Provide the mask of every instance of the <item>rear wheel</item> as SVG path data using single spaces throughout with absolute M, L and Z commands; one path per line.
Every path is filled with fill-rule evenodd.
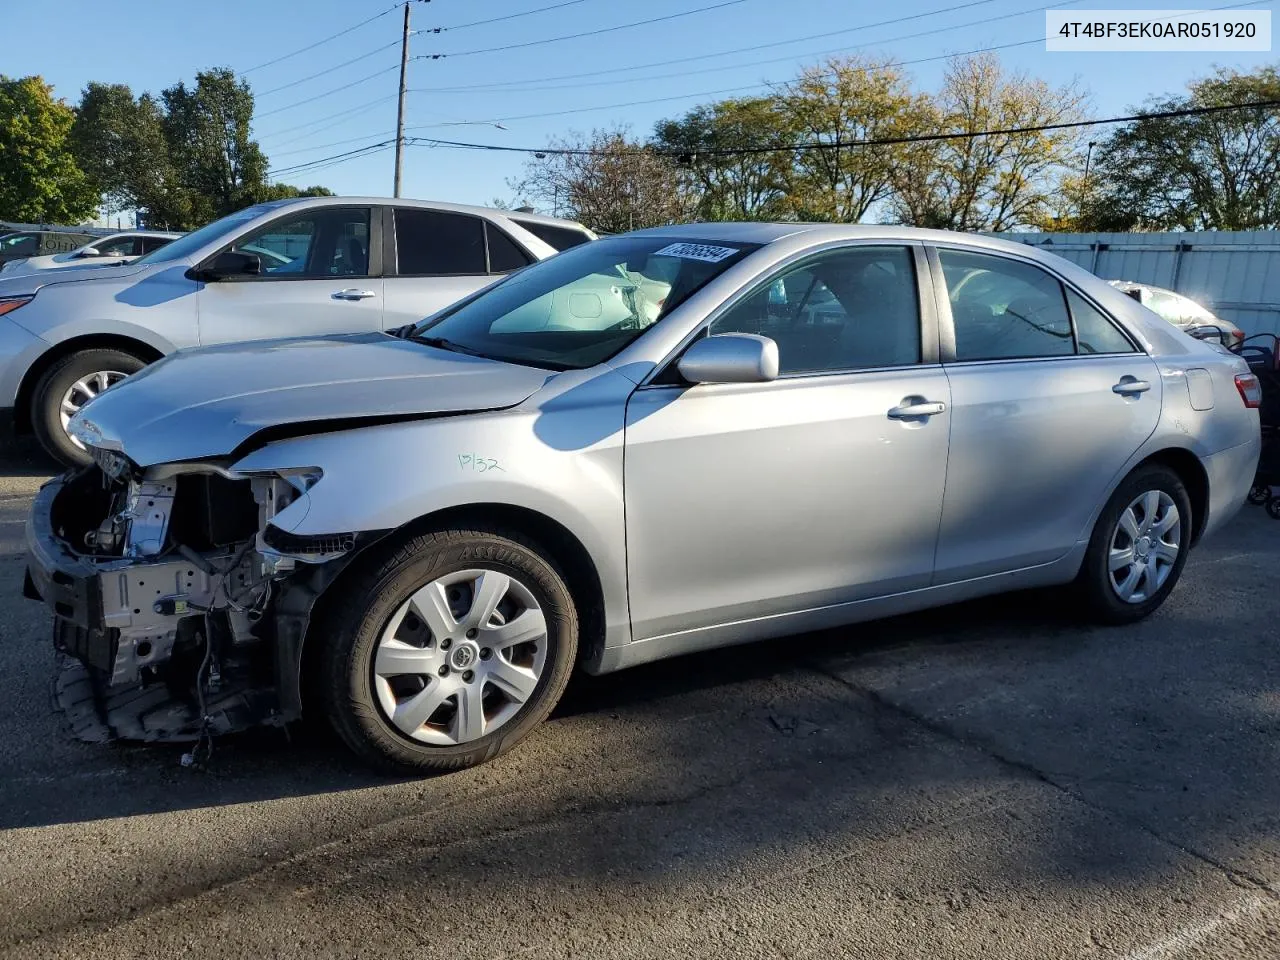
M 136 356 L 116 349 L 90 349 L 74 353 L 56 362 L 41 376 L 32 393 L 31 418 L 34 433 L 46 451 L 64 464 L 75 466 L 90 463 L 90 457 L 83 445 L 68 434 L 67 429 L 71 417 L 97 395 L 144 367 L 146 362 Z
M 1176 583 L 1185 564 L 1192 531 L 1191 501 L 1178 475 L 1166 466 L 1152 465 L 1136 470 L 1116 489 L 1098 519 L 1076 585 L 1091 615 L 1102 622 L 1118 624 L 1134 622 L 1151 614 L 1164 602 Z
M 515 533 L 495 530 L 449 530 L 414 537 L 377 562 L 346 589 L 333 626 L 321 650 L 322 702 L 339 737 L 364 760 L 383 769 L 427 772 L 469 766 L 491 759 L 521 741 L 546 717 L 561 696 L 575 662 L 578 626 L 573 601 L 561 575 L 537 547 Z

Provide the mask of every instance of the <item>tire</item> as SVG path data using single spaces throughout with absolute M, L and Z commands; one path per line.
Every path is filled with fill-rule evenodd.
M 1254 484 L 1250 489 L 1247 496 L 1247 502 L 1251 505 L 1257 506 L 1267 504 L 1271 498 L 1270 487 L 1258 484 Z
M 1187 557 L 1194 519 L 1188 494 L 1178 475 L 1167 467 L 1155 464 L 1137 469 L 1119 485 L 1098 517 L 1075 587 L 1090 619 L 1107 624 L 1126 624 L 1144 619 L 1161 606 L 1178 581 Z M 1137 568 L 1149 565 L 1142 562 L 1143 555 L 1156 558 L 1156 587 L 1152 591 L 1150 575 L 1138 571 L 1138 579 L 1129 600 L 1122 597 L 1128 578 Z M 1112 551 L 1118 544 L 1116 562 L 1124 562 L 1126 543 L 1132 543 L 1133 563 L 1112 573 Z M 1168 519 L 1167 507 L 1177 510 L 1177 522 L 1163 534 L 1157 531 Z M 1168 557 L 1168 542 L 1176 535 L 1176 557 Z M 1137 526 L 1137 538 L 1121 530 L 1122 520 L 1129 529 Z M 1157 504 L 1153 520 L 1146 512 L 1148 502 Z M 1166 560 L 1165 567 L 1160 567 L 1160 556 Z
M 562 575 L 537 546 L 517 533 L 496 528 L 438 531 L 415 536 L 371 559 L 333 602 L 332 627 L 319 648 L 320 704 L 341 740 L 366 763 L 390 773 L 425 773 L 459 769 L 492 759 L 519 743 L 548 715 L 562 695 L 576 660 L 579 616 Z M 506 590 L 494 616 L 481 625 L 479 609 L 490 588 Z M 511 637 L 537 634 L 539 618 L 528 619 L 532 602 L 541 613 L 544 635 L 512 647 L 502 646 Z M 433 600 L 452 608 L 446 620 Z M 423 710 L 432 710 L 419 725 Z
M 147 364 L 135 355 L 117 349 L 88 349 L 71 354 L 54 363 L 38 380 L 32 394 L 30 414 L 34 433 L 44 450 L 66 466 L 79 466 L 92 462 L 88 453 L 68 435 L 62 422 L 62 402 L 69 394 L 80 399 L 79 406 L 88 400 L 82 390 L 72 390 L 77 383 L 84 382 L 99 392 L 103 376 L 108 385 L 143 368 Z
M 1266 501 L 1266 510 L 1269 516 L 1273 519 L 1280 520 L 1280 497 L 1274 497 Z

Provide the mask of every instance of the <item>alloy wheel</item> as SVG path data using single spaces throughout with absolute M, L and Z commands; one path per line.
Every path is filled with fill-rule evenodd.
M 110 387 L 126 378 L 128 374 L 111 370 L 91 373 L 75 381 L 64 393 L 59 405 L 59 418 L 64 432 L 68 432 L 70 419 L 88 402 Z M 85 449 L 82 443 L 68 433 L 68 438 L 78 449 Z
M 389 619 L 380 636 L 371 667 L 375 695 L 385 718 L 404 736 L 429 745 L 451 746 L 475 741 L 509 722 L 533 695 L 547 662 L 548 639 L 545 615 L 530 589 L 515 577 L 493 570 L 469 569 L 442 576 L 417 589 Z
M 1140 604 L 1154 596 L 1166 582 L 1177 560 L 1181 547 L 1181 517 L 1174 500 L 1164 490 L 1151 490 L 1138 495 L 1120 515 L 1112 535 L 1108 559 L 1108 566 L 1111 584 L 1117 596 L 1126 603 Z

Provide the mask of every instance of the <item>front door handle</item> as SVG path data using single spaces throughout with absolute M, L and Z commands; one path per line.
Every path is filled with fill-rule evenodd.
M 331 294 L 332 298 L 337 300 L 354 301 L 358 301 L 376 296 L 375 292 L 371 290 L 365 290 L 354 288 L 342 289 Z
M 1139 380 L 1131 376 L 1125 376 L 1111 388 L 1115 394 L 1128 396 L 1140 394 L 1151 389 L 1151 384 L 1147 381 L 1143 380 Z
M 942 414 L 946 409 L 945 403 L 928 401 L 922 398 L 909 397 L 904 400 L 903 404 L 890 409 L 887 413 L 889 419 L 900 420 L 917 419 Z

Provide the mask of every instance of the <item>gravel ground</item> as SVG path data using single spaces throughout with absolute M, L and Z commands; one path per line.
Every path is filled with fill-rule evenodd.
M 0 460 L 0 713 L 0 957 L 605 957 L 1096 957 L 1280 957 L 1280 668 L 1275 657 L 1280 636 L 1280 524 L 1251 508 L 1194 555 L 1172 600 L 1149 622 L 1127 629 L 1080 628 L 1044 594 L 1007 597 L 851 629 L 738 648 L 575 682 L 554 718 L 515 752 L 479 769 L 418 781 L 379 780 L 352 763 L 320 728 L 222 739 L 207 772 L 180 769 L 178 748 L 80 745 L 61 734 L 47 696 L 52 660 L 44 609 L 20 598 L 22 518 L 49 465 L 26 444 Z

